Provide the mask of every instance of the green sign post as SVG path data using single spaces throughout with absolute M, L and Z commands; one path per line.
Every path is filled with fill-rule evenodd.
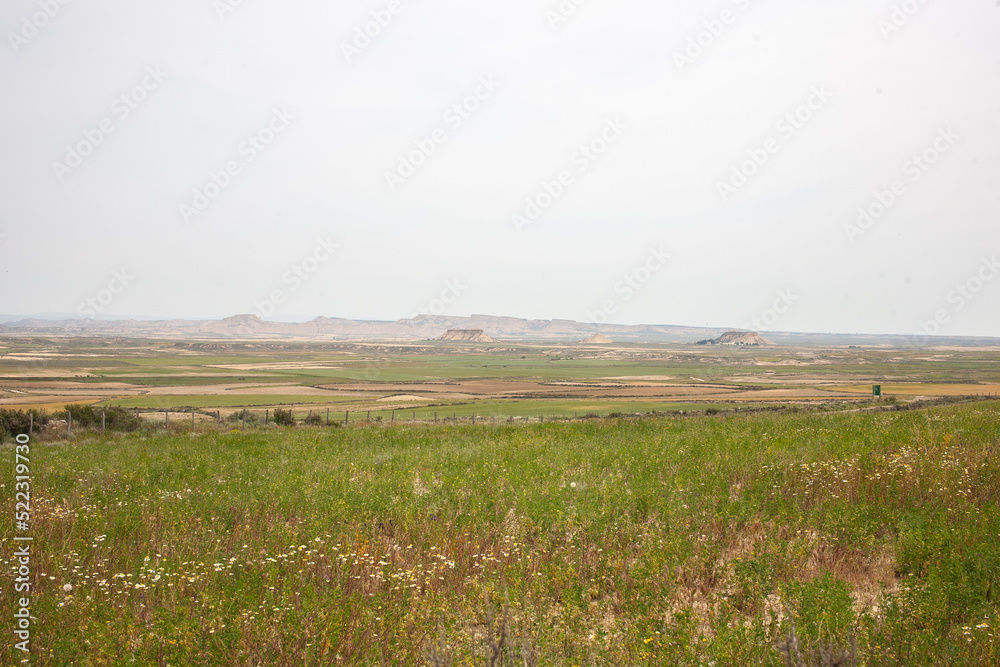
M 881 385 L 873 385 L 873 398 L 876 398 L 881 397 Z

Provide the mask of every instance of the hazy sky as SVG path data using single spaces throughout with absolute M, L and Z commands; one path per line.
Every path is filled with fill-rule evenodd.
M 5 0 L 0 11 L 0 313 L 68 312 L 101 317 L 215 317 L 256 312 L 273 319 L 340 317 L 393 320 L 422 312 L 810 331 L 1000 335 L 1000 8 L 994 0 L 727 0 L 692 2 L 641 0 L 380 0 L 376 1 L 262 0 Z

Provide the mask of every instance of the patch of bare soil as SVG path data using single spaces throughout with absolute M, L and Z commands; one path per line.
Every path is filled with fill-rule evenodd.
M 428 398 L 414 395 L 404 395 L 393 395 L 377 399 L 378 402 L 424 402 Z
M 313 362 L 263 362 L 257 363 L 235 364 L 205 365 L 206 368 L 215 368 L 229 370 L 249 371 L 268 370 L 313 370 L 317 369 L 326 370 L 342 370 L 344 366 L 321 361 Z

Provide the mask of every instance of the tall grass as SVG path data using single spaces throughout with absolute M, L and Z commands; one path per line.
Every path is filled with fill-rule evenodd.
M 350 427 L 192 434 L 141 433 L 32 444 L 35 665 L 101 665 L 502 664 L 607 665 L 636 664 L 785 664 L 796 651 L 801 664 L 821 664 L 823 655 L 854 655 L 859 665 L 997 664 L 1000 582 L 1000 464 L 1000 402 L 983 402 L 899 413 L 765 414 L 519 425 Z M 2 586 L 4 619 L 13 617 L 10 577 Z M 13 474 L 0 490 L 13 513 Z M 21 659 L 8 643 L 0 649 L 7 665 Z M 5 521 L 0 533 L 10 545 L 12 521 Z

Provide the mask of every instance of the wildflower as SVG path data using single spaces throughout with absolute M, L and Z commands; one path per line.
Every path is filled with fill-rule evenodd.
M 72 584 L 70 583 L 66 583 L 62 588 L 64 592 L 68 594 L 72 592 L 73 588 Z

